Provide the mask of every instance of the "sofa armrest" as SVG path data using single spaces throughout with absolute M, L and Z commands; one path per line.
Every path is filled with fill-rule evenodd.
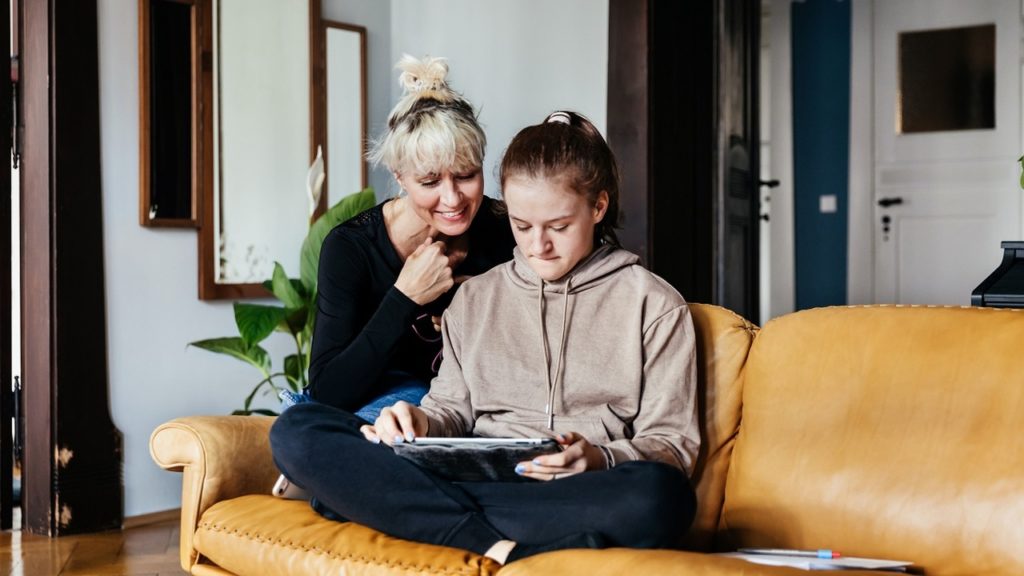
M 273 463 L 269 442 L 269 430 L 275 418 L 260 416 L 195 416 L 175 419 L 156 427 L 150 438 L 150 450 L 153 460 L 164 469 L 182 472 L 181 527 L 180 556 L 182 567 L 188 572 L 196 562 L 198 554 L 193 547 L 193 535 L 200 517 L 211 506 L 217 502 L 248 494 L 269 493 L 279 473 Z

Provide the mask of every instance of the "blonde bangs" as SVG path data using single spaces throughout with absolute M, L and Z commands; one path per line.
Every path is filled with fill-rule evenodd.
M 380 161 L 394 172 L 419 174 L 441 173 L 447 170 L 463 172 L 482 167 L 486 138 L 476 123 L 469 123 L 457 115 L 438 110 L 438 114 L 423 114 L 414 128 L 405 122 L 387 136 L 381 147 Z

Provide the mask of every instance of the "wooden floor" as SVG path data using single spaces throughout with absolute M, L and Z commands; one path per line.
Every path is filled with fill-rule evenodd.
M 0 576 L 178 576 L 188 574 L 181 569 L 178 554 L 179 531 L 177 518 L 173 517 L 119 531 L 112 531 L 85 535 L 50 538 L 14 531 L 0 532 Z M 16 513 L 14 525 L 20 526 L 20 514 Z

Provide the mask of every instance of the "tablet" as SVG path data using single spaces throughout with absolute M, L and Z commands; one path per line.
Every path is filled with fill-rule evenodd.
M 557 442 L 550 438 L 501 438 L 479 437 L 418 437 L 413 440 L 414 444 L 429 445 L 447 445 L 457 447 L 500 446 L 543 446 L 552 445 L 557 446 Z
M 396 454 L 409 460 L 418 466 L 447 480 L 461 482 L 475 482 L 490 481 L 513 482 L 533 481 L 514 473 L 517 463 L 530 461 L 539 456 L 558 452 L 562 447 L 551 438 L 488 438 L 480 437 L 464 438 L 420 437 L 411 442 L 395 444 L 393 448 Z

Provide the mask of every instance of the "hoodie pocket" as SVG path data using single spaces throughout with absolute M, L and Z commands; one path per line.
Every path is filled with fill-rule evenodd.
M 606 404 L 595 408 L 594 412 L 585 416 L 573 416 L 555 417 L 555 427 L 560 431 L 574 431 L 583 435 L 592 444 L 606 444 L 613 441 L 633 438 L 633 427 L 617 415 L 609 406 Z

